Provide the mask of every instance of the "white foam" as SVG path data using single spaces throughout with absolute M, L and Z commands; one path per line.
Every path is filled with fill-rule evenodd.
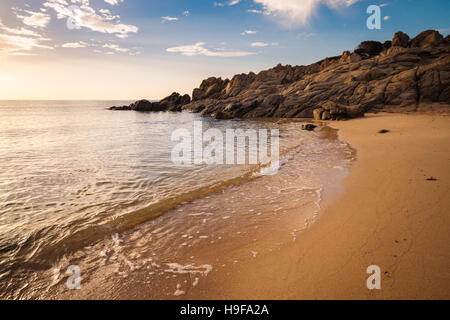
M 185 293 L 185 291 L 180 290 L 181 286 L 180 284 L 177 284 L 177 288 L 174 294 L 174 296 L 178 296 L 186 294 Z
M 184 274 L 201 274 L 205 276 L 214 268 L 212 266 L 208 264 L 204 264 L 199 266 L 196 266 L 192 264 L 184 265 L 184 266 L 177 263 L 166 263 L 169 268 L 164 271 L 169 273 Z

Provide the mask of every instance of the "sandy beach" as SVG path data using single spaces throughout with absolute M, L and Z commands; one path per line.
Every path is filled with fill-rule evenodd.
M 339 130 L 340 139 L 349 143 L 357 150 L 358 158 L 349 176 L 344 180 L 342 191 L 324 204 L 320 218 L 293 243 L 285 245 L 279 250 L 234 267 L 230 275 L 214 275 L 187 298 L 292 299 L 450 299 L 450 254 L 448 248 L 450 241 L 450 199 L 448 195 L 450 184 L 450 117 L 445 115 L 417 114 L 368 114 L 365 118 L 342 122 L 334 122 L 329 124 Z M 379 265 L 382 273 L 381 290 L 368 290 L 366 286 L 367 275 L 366 270 L 369 265 Z M 383 129 L 390 130 L 384 134 L 377 133 Z

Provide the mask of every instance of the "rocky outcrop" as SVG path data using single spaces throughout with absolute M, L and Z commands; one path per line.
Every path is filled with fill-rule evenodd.
M 313 111 L 313 115 L 315 120 L 342 120 L 350 118 L 355 118 L 360 117 L 364 115 L 364 111 L 360 108 L 358 106 L 348 107 L 340 105 L 332 101 L 326 101 L 322 106 L 318 108 Z
M 444 39 L 436 30 L 426 30 L 411 40 L 404 32 L 397 32 L 391 41 L 382 42 L 374 41 L 364 41 L 353 52 L 345 51 L 339 56 L 329 57 L 311 65 L 305 66 L 278 65 L 271 69 L 256 73 L 240 74 L 228 79 L 211 77 L 203 81 L 199 88 L 194 89 L 191 102 L 188 96 L 181 96 L 175 93 L 155 104 L 144 100 L 131 105 L 128 109 L 148 111 L 170 110 L 174 111 L 187 110 L 220 119 L 266 117 L 289 118 L 313 118 L 319 120 L 339 120 L 362 116 L 365 112 L 372 111 L 402 112 L 450 109 L 450 43 L 448 37 Z
M 190 96 L 188 95 L 181 96 L 179 93 L 173 93 L 169 96 L 158 102 L 151 102 L 147 100 L 139 100 L 133 103 L 128 106 L 123 106 L 119 107 L 115 106 L 111 107 L 110 110 L 118 111 L 123 110 L 131 110 L 145 112 L 170 111 L 181 111 L 183 106 L 191 102 Z
M 314 131 L 317 127 L 316 125 L 310 124 L 306 124 L 302 125 L 302 130 L 310 131 Z
M 383 51 L 384 47 L 382 43 L 377 41 L 364 41 L 359 45 L 355 51 L 357 53 L 362 56 L 370 57 L 375 56 L 379 54 Z
M 228 79 L 224 81 L 220 78 L 219 78 L 212 77 L 207 79 L 202 82 L 199 88 L 195 89 L 194 90 L 192 96 L 192 100 L 195 101 L 203 99 L 207 97 L 212 98 L 217 98 L 219 97 L 222 90 L 228 85 L 229 81 Z
M 397 32 L 391 41 L 383 43 L 375 41 L 366 41 L 360 44 L 354 52 L 346 51 L 340 56 L 330 57 L 308 66 L 284 66 L 280 65 L 257 74 L 253 73 L 236 75 L 232 79 L 210 78 L 202 82 L 200 88 L 194 90 L 193 101 L 182 108 L 207 115 L 211 115 L 221 119 L 266 117 L 295 118 L 311 118 L 323 120 L 339 120 L 362 116 L 366 112 L 386 111 L 391 112 L 435 110 L 450 107 L 450 44 L 436 31 L 431 30 L 423 32 L 410 41 L 409 36 L 402 32 Z
M 417 47 L 421 48 L 428 47 L 437 46 L 443 43 L 444 39 L 442 35 L 437 31 L 433 30 L 428 30 L 421 33 L 413 39 L 412 39 L 411 43 L 411 47 Z
M 162 108 L 169 111 L 181 111 L 182 107 L 187 104 L 191 102 L 191 100 L 190 96 L 186 94 L 182 96 L 178 93 L 173 92 L 170 96 L 169 96 L 165 98 L 159 102 L 157 104 Z
M 405 48 L 408 46 L 410 38 L 408 35 L 400 31 L 396 33 L 395 34 L 392 40 L 391 45 L 392 47 L 396 47 L 396 46 Z

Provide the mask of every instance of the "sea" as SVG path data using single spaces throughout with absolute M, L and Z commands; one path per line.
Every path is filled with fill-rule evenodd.
M 270 252 L 290 242 L 301 241 L 301 235 L 319 218 L 323 202 L 337 192 L 341 181 L 347 176 L 356 152 L 338 137 L 338 132 L 327 126 L 320 126 L 312 132 L 302 130 L 305 119 L 254 119 L 218 120 L 191 112 L 161 112 L 109 111 L 108 106 L 128 104 L 132 101 L 0 101 L 0 299 L 68 299 L 185 298 L 216 272 L 227 272 L 235 264 Z M 246 164 L 182 164 L 173 162 L 173 150 L 179 142 L 173 140 L 173 133 L 180 129 L 192 132 L 195 123 L 202 123 L 202 130 L 214 129 L 224 133 L 229 129 L 256 130 L 277 130 L 279 135 L 280 168 L 266 175 L 267 164 L 258 163 Z M 248 143 L 236 143 L 235 150 L 250 153 Z

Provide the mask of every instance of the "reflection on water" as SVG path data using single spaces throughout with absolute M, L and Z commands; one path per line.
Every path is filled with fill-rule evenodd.
M 58 295 L 64 292 L 65 268 L 72 263 L 82 266 L 85 281 L 95 285 L 95 280 L 109 275 L 114 280 L 125 278 L 134 270 L 137 283 L 155 282 L 158 289 L 148 297 L 160 297 L 166 294 L 184 295 L 186 284 L 160 280 L 167 277 L 177 282 L 176 275 L 189 275 L 192 286 L 218 265 L 211 253 L 230 252 L 230 245 L 242 252 L 235 255 L 248 255 L 248 242 L 264 243 L 257 230 L 286 231 L 288 241 L 295 239 L 297 233 L 313 220 L 318 210 L 321 191 L 326 183 L 334 182 L 348 166 L 349 148 L 336 140 L 320 138 L 320 133 L 302 132 L 296 122 L 252 121 L 217 121 L 189 113 L 159 113 L 113 112 L 104 109 L 118 102 L 0 102 L 0 261 L 1 297 L 43 297 L 43 287 Z M 216 165 L 175 166 L 170 160 L 172 147 L 177 143 L 170 140 L 172 131 L 181 127 L 191 130 L 194 122 L 202 119 L 204 130 L 213 127 L 223 131 L 229 128 L 280 129 L 282 166 L 278 175 L 259 177 L 256 166 Z M 127 288 L 122 281 L 114 282 L 117 290 Z M 253 245 L 250 255 L 258 255 L 257 246 Z M 298 209 L 303 207 L 305 215 L 299 218 Z M 287 218 L 293 223 L 286 229 Z

